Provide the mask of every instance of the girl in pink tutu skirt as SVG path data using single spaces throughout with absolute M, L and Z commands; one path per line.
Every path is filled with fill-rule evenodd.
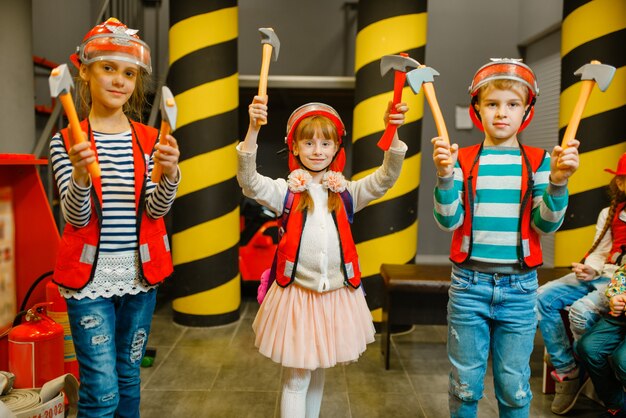
M 286 141 L 289 151 L 289 175 L 287 179 L 273 179 L 260 175 L 256 170 L 257 137 L 261 126 L 267 119 L 266 98 L 256 96 L 249 106 L 250 123 L 246 138 L 237 147 L 239 158 L 238 180 L 244 195 L 269 208 L 279 215 L 289 213 L 287 221 L 283 223 L 285 232 L 280 241 L 272 272 L 275 279 L 267 292 L 253 324 L 255 343 L 261 354 L 284 366 L 286 370 L 281 402 L 281 417 L 319 417 L 323 390 L 325 368 L 356 361 L 374 339 L 375 332 L 370 312 L 361 289 L 359 264 L 349 224 L 353 212 L 361 210 L 370 202 L 383 196 L 399 177 L 407 146 L 395 134 L 390 149 L 385 152 L 382 165 L 373 173 L 357 181 L 347 181 L 342 173 L 345 163 L 345 154 L 342 144 L 345 128 L 340 117 L 332 107 L 321 103 L 308 103 L 295 110 L 288 120 Z M 390 103 L 384 114 L 384 124 L 403 125 L 408 106 L 401 102 L 392 114 Z

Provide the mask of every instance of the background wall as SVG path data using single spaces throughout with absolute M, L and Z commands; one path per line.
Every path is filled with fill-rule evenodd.
M 426 64 L 438 70 L 441 75 L 435 82 L 437 94 L 452 139 L 463 146 L 483 139 L 477 129 L 455 130 L 455 106 L 468 106 L 467 88 L 475 70 L 491 57 L 521 57 L 520 47 L 558 29 L 561 20 L 562 0 L 549 1 L 535 0 L 474 0 L 470 2 L 455 0 L 429 1 L 428 40 L 426 51 Z M 271 63 L 270 75 L 344 77 L 353 75 L 354 57 L 354 39 L 356 31 L 356 3 L 333 0 L 303 1 L 277 0 L 239 0 L 239 76 L 258 76 L 261 53 L 259 27 L 274 27 L 281 40 L 279 62 Z M 33 53 L 59 63 L 68 62 L 68 58 L 89 28 L 93 26 L 103 3 L 95 0 L 32 0 L 32 19 Z M 424 114 L 422 138 L 422 169 L 419 202 L 419 220 L 418 258 L 434 261 L 447 258 L 450 235 L 439 231 L 432 220 L 432 190 L 435 180 L 429 141 L 437 133 L 427 105 Z M 169 12 L 167 0 L 160 2 L 144 2 L 144 13 L 136 18 L 141 24 L 140 35 L 151 45 L 157 83 L 165 79 L 167 64 Z M 320 95 L 320 99 L 332 96 L 333 90 L 318 90 L 313 87 L 297 94 L 290 88 L 277 89 L 270 81 L 270 96 L 276 112 L 270 115 L 270 124 L 274 125 L 275 132 L 267 131 L 266 140 L 274 151 L 280 147 L 284 123 L 295 102 Z M 46 72 L 35 77 L 35 103 L 50 104 Z M 344 88 L 337 97 L 349 131 L 352 117 L 349 107 L 350 88 Z M 255 90 L 242 82 L 241 107 L 241 126 L 247 125 L 246 106 Z M 14 139 L 1 136 L 0 152 L 11 152 Z M 42 121 L 38 120 L 37 126 L 41 129 Z M 3 1 L 0 11 L 6 7 Z

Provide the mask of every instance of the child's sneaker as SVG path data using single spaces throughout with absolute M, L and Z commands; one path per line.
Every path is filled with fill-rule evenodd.
M 583 371 L 579 371 L 579 376 L 570 379 L 568 378 L 560 378 L 554 370 L 551 375 L 556 382 L 555 387 L 555 396 L 551 406 L 551 411 L 556 414 L 561 415 L 565 414 L 572 409 L 585 386 L 590 380 Z

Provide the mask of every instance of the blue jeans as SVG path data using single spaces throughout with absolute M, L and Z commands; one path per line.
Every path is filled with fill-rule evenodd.
M 140 391 L 140 364 L 144 354 L 156 301 L 156 288 L 146 292 L 141 292 L 136 295 L 115 296 L 110 298 L 99 297 L 95 299 L 67 299 L 68 314 L 80 372 L 79 403 L 79 417 L 139 417 Z
M 500 417 L 528 417 L 532 395 L 529 382 L 530 374 L 530 356 L 532 352 L 537 323 L 535 311 L 537 284 L 536 271 L 522 274 L 502 274 L 482 273 L 453 266 L 448 306 L 448 355 L 452 365 L 449 383 L 449 405 L 451 417 L 476 417 L 478 402 L 483 395 L 485 373 L 490 352 L 492 356 L 494 382 Z
M 569 317 L 570 327 L 575 340 L 577 340 L 600 319 L 602 315 L 608 312 L 608 298 L 603 294 L 610 280 L 604 276 L 592 281 L 579 281 L 573 272 L 539 287 L 537 306 L 539 326 L 542 334 L 546 350 L 550 356 L 552 364 L 558 373 L 564 374 L 574 369 L 576 365 L 571 344 L 561 317 L 560 311 L 570 305 L 568 317 Z
M 624 409 L 626 401 L 623 388 L 626 383 L 626 317 L 622 314 L 618 319 L 611 316 L 604 316 L 581 338 L 575 348 L 580 359 L 590 376 L 599 397 L 608 409 Z

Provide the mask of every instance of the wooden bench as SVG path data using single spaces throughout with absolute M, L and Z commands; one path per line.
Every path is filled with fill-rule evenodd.
M 389 370 L 390 354 L 390 329 L 392 325 L 410 325 L 414 324 L 427 325 L 443 325 L 447 323 L 447 310 L 448 292 L 450 284 L 451 264 L 436 265 L 416 264 L 382 264 L 380 270 L 384 283 L 381 330 L 381 351 L 384 358 L 385 369 Z M 569 268 L 538 268 L 538 279 L 540 285 L 560 277 L 570 272 Z

